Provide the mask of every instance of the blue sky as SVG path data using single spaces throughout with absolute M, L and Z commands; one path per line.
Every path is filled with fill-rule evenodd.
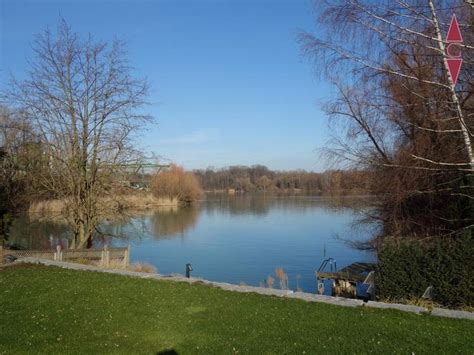
M 1 0 L 0 79 L 4 84 L 10 71 L 21 78 L 27 65 L 27 58 L 31 56 L 31 42 L 34 34 L 47 28 L 55 29 L 60 17 L 64 18 L 76 32 L 84 35 L 91 33 L 98 39 L 109 40 L 115 36 L 128 42 L 129 59 L 140 75 L 147 77 L 151 85 L 150 111 L 156 118 L 156 123 L 145 128 L 139 143 L 144 149 L 183 165 L 188 169 L 237 165 L 263 164 L 277 170 L 300 169 L 319 171 L 325 167 L 317 151 L 326 142 L 328 134 L 326 120 L 320 109 L 320 101 L 328 97 L 329 88 L 327 84 L 317 79 L 309 63 L 301 57 L 296 35 L 300 29 L 317 31 L 313 20 L 310 0 L 237 0 L 95 1 L 87 0 L 43 1 Z

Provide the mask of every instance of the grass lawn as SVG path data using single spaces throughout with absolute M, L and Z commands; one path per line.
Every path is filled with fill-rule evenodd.
M 405 313 L 401 311 L 360 308 L 348 308 L 252 294 L 234 293 L 203 285 L 141 279 L 108 274 L 69 270 L 42 266 L 21 265 L 0 269 L 0 353 L 103 353 L 110 352 L 133 353 L 253 353 L 405 353 L 474 353 L 474 322 Z

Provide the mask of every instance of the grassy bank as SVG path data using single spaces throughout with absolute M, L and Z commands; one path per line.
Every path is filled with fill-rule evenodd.
M 405 313 L 399 311 L 359 308 L 347 308 L 251 294 L 234 293 L 203 285 L 130 278 L 117 275 L 67 270 L 42 266 L 23 265 L 0 269 L 0 353 L 36 352 L 49 353 L 95 353 L 99 352 L 150 353 L 171 350 L 181 353 L 417 353 L 473 353 L 474 322 Z

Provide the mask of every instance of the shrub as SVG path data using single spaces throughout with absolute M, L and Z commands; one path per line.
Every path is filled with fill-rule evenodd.
M 276 267 L 275 273 L 280 282 L 280 288 L 284 290 L 288 288 L 288 277 L 283 268 L 281 267 L 277 268 Z
M 268 288 L 273 288 L 275 279 L 271 276 L 269 275 L 266 280 L 266 284 Z
M 168 197 L 172 199 L 177 198 L 180 202 L 189 203 L 195 201 L 199 198 L 202 192 L 199 182 L 193 173 L 185 172 L 183 168 L 176 165 L 172 165 L 169 171 L 158 173 L 155 174 L 152 179 L 152 188 L 153 194 L 157 197 Z
M 472 230 L 461 234 L 448 237 L 433 237 L 421 240 L 415 240 L 411 239 L 386 241 L 378 253 L 379 261 L 376 284 L 378 297 L 387 298 L 394 300 L 403 300 L 420 297 L 429 285 L 433 286 L 433 301 L 444 305 L 457 307 L 474 305 L 474 240 Z
M 130 264 L 127 269 L 131 271 L 141 272 L 150 273 L 156 273 L 158 272 L 156 268 L 152 265 L 148 263 L 132 263 L 134 264 Z

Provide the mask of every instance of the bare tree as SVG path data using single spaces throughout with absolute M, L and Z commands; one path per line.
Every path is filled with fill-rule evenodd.
M 259 177 L 256 182 L 257 187 L 259 188 L 265 192 L 272 187 L 273 183 L 273 181 L 265 175 Z
M 134 78 L 132 69 L 127 62 L 123 43 L 116 40 L 109 44 L 94 40 L 90 35 L 84 41 L 62 20 L 55 37 L 48 29 L 35 38 L 33 48 L 35 56 L 24 81 L 12 80 L 11 89 L 4 94 L 4 99 L 30 120 L 39 134 L 48 163 L 48 172 L 40 181 L 41 188 L 52 193 L 65 201 L 67 218 L 71 221 L 74 231 L 73 247 L 80 248 L 91 242 L 97 226 L 104 214 L 105 207 L 100 203 L 102 197 L 110 193 L 113 178 L 118 169 L 137 158 L 139 153 L 132 145 L 133 134 L 152 118 L 143 112 L 148 89 L 146 80 Z
M 317 2 L 320 28 L 318 35 L 303 32 L 300 38 L 304 52 L 324 68 L 323 73 L 335 83 L 338 93 L 337 98 L 326 105 L 326 110 L 341 134 L 333 137 L 331 155 L 349 164 L 375 170 L 373 191 L 387 193 L 378 206 L 376 217 L 382 222 L 385 234 L 428 233 L 449 233 L 472 227 L 474 191 L 472 176 L 474 171 L 473 140 L 474 119 L 473 108 L 473 33 L 470 27 L 470 6 L 462 0 L 435 1 L 431 0 L 397 0 L 393 1 L 341 0 Z M 464 60 L 463 69 L 455 89 L 446 62 L 446 50 L 443 34 L 447 32 L 454 11 L 458 16 L 465 41 L 460 45 Z
M 32 187 L 35 183 L 35 179 L 31 179 L 31 173 L 40 171 L 43 164 L 41 149 L 41 144 L 31 125 L 25 117 L 20 115 L 15 114 L 5 106 L 0 106 L 0 136 L 1 168 L 1 179 L 0 187 L 2 194 L 1 202 L 3 206 L 9 206 L 9 212 L 17 211 L 24 208 L 32 198 Z

